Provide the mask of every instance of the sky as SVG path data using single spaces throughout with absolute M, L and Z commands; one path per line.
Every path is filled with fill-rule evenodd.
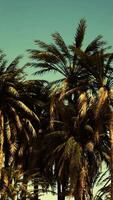
M 3 49 L 6 54 L 9 61 L 13 60 L 17 55 L 24 55 L 24 61 L 27 62 L 28 60 L 28 56 L 25 49 L 34 48 L 38 48 L 34 44 L 34 40 L 39 39 L 46 42 L 52 42 L 51 35 L 53 33 L 56 31 L 60 32 L 67 44 L 71 44 L 73 42 L 75 30 L 78 23 L 81 18 L 85 18 L 87 21 L 87 28 L 85 40 L 85 44 L 87 44 L 99 34 L 102 34 L 111 46 L 113 43 L 113 11 L 112 13 L 113 5 L 113 1 L 111 0 L 50 0 L 0 0 L 0 49 Z M 51 78 L 50 74 L 47 78 Z
M 75 30 L 78 23 L 81 18 L 85 18 L 87 21 L 87 28 L 85 40 L 85 44 L 87 44 L 98 35 L 102 34 L 104 38 L 108 43 L 109 45 L 113 45 L 113 0 L 0 0 L 0 49 L 4 50 L 7 55 L 9 61 L 13 60 L 16 56 L 20 55 L 24 55 L 24 62 L 28 61 L 26 50 L 32 48 L 38 48 L 34 44 L 34 40 L 39 39 L 46 42 L 52 42 L 51 34 L 57 31 L 62 35 L 67 44 L 71 44 L 73 42 Z M 48 80 L 52 79 L 51 75 L 47 75 Z M 29 73 L 33 73 L 30 71 L 29 69 Z M 52 198 L 55 200 L 55 197 Z M 44 200 L 44 198 L 40 199 Z

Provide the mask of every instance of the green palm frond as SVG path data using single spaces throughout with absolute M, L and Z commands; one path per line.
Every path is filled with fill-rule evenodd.
M 52 38 L 53 38 L 56 44 L 59 48 L 63 54 L 69 58 L 70 56 L 67 46 L 64 41 L 60 34 L 57 32 L 53 34 L 52 33 Z
M 111 53 L 108 58 L 107 62 L 105 66 L 105 75 L 109 74 L 108 75 L 109 79 L 108 77 L 108 80 L 110 86 L 111 78 L 109 77 L 112 77 L 113 69 L 111 65 L 113 61 L 113 53 Z
M 21 58 L 22 60 L 22 56 L 19 56 L 15 58 L 7 68 L 6 71 L 9 72 L 13 72 L 16 68 L 17 70 L 17 67 L 20 61 Z
M 51 48 L 50 45 L 49 45 L 46 43 L 40 40 L 36 40 L 34 41 L 35 43 L 36 44 L 42 49 L 49 51 L 49 48 Z
M 30 58 L 35 59 L 37 58 L 37 55 L 42 51 L 34 49 L 29 49 L 26 51 L 30 54 Z M 28 66 L 29 66 L 29 65 L 28 64 Z
M 47 62 L 48 63 L 57 64 L 61 61 L 59 59 L 55 54 L 47 52 L 41 52 L 37 54 L 37 59 L 43 61 Z
M 36 40 L 35 43 L 39 45 L 40 48 L 42 48 L 47 51 L 51 53 L 56 55 L 62 62 L 64 65 L 65 67 L 66 63 L 66 59 L 64 55 L 63 56 L 63 52 L 62 54 L 57 47 L 53 44 L 51 44 L 49 45 L 39 40 Z
M 5 60 L 4 59 L 0 65 L 0 75 L 5 72 L 6 68 L 7 61 Z
M 105 170 L 105 172 L 101 173 L 97 180 L 97 186 L 100 188 L 97 192 L 94 199 L 97 200 L 107 199 L 111 199 L 110 190 L 111 190 L 110 185 L 110 181 L 109 170 Z
M 76 48 L 81 48 L 85 33 L 86 27 L 86 20 L 85 19 L 81 19 L 78 25 L 75 36 L 75 44 Z
M 41 69 L 36 72 L 35 73 L 35 74 L 42 75 L 46 72 L 53 72 L 51 71 L 56 72 L 58 72 L 64 76 L 65 74 L 62 69 L 59 69 L 59 67 L 55 67 L 52 63 L 39 63 L 35 64 L 32 64 L 32 66 L 34 66 L 36 68 L 43 68 Z
M 102 40 L 103 38 L 103 36 L 99 35 L 86 47 L 85 52 L 88 53 L 92 53 L 90 52 L 94 53 L 95 53 L 95 52 L 100 50 L 101 47 L 101 50 L 103 46 L 106 45 L 106 42 Z
M 37 75 L 42 76 L 46 74 L 47 73 L 51 73 L 52 71 L 55 72 L 57 71 L 55 69 L 51 69 L 45 68 L 46 69 L 39 70 L 34 73 L 34 75 Z

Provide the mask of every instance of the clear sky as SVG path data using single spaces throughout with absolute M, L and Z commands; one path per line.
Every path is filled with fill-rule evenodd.
M 107 41 L 112 45 L 113 43 L 113 0 L 0 0 L 0 48 L 4 50 L 7 54 L 10 60 L 19 54 L 25 54 L 25 50 L 31 48 L 35 47 L 33 41 L 36 39 L 40 39 L 44 41 L 51 41 L 50 35 L 55 31 L 59 31 L 62 35 L 67 43 L 68 44 L 72 42 L 76 25 L 82 17 L 86 17 L 88 26 L 86 36 L 86 44 L 97 35 L 102 34 Z

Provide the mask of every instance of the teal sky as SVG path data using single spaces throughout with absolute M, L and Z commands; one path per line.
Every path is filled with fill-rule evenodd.
M 25 50 L 30 48 L 34 48 L 35 46 L 33 42 L 36 38 L 45 41 L 52 41 L 50 36 L 53 32 L 57 31 L 61 33 L 67 43 L 67 44 L 71 43 L 73 39 L 76 26 L 81 18 L 86 17 L 88 28 L 87 26 L 86 38 L 85 42 L 87 43 L 91 41 L 93 38 L 99 34 L 102 34 L 107 41 L 108 41 L 110 45 L 113 45 L 113 1 L 111 0 L 67 0 L 0 0 L 0 48 L 4 50 L 7 55 L 8 59 L 11 60 L 15 57 L 20 54 L 26 54 Z

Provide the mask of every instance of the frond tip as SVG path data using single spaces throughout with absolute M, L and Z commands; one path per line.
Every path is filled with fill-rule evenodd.
M 85 19 L 81 19 L 78 25 L 75 36 L 75 42 L 76 48 L 81 48 L 85 33 L 86 27 L 86 20 Z

